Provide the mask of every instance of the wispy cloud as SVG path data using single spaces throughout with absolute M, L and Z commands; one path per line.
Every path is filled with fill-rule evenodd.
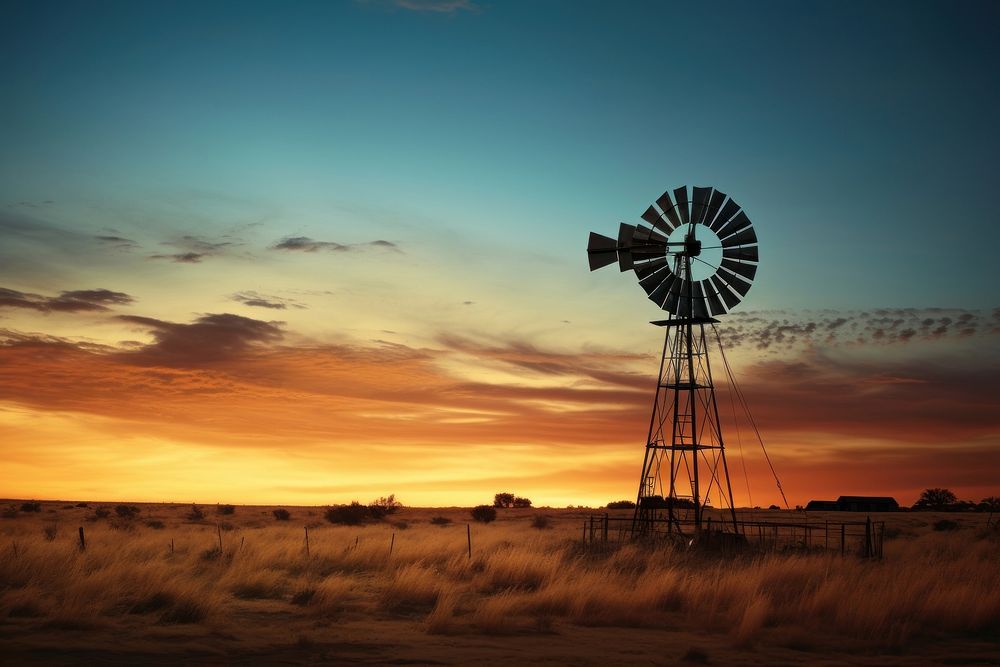
M 129 250 L 138 248 L 139 244 L 135 241 L 118 235 L 99 235 L 94 237 L 103 244 L 109 247 L 122 250 Z
M 307 307 L 294 300 L 282 297 L 261 294 L 251 290 L 247 290 L 231 295 L 230 299 L 248 306 L 271 309 L 278 309 L 283 310 L 289 307 L 300 309 Z
M 0 288 L 0 307 L 19 308 L 45 312 L 64 312 L 107 311 L 111 306 L 126 305 L 133 303 L 134 299 L 129 294 L 103 289 L 77 290 L 63 291 L 57 296 L 48 297 L 42 295 L 4 288 Z
M 157 260 L 167 260 L 179 263 L 199 263 L 207 258 L 221 255 L 242 244 L 232 240 L 213 240 L 203 237 L 191 235 L 185 235 L 170 241 L 166 241 L 161 244 L 172 247 L 181 251 L 174 253 L 159 253 L 151 255 L 147 258 Z
M 463 11 L 478 12 L 480 7 L 470 0 L 358 0 L 359 4 L 373 7 L 396 8 L 414 12 L 441 14 L 453 14 Z
M 392 242 L 380 239 L 368 242 L 358 243 L 342 243 L 330 241 L 320 241 L 304 236 L 286 237 L 271 246 L 272 250 L 300 251 L 305 252 L 327 251 L 338 252 L 351 252 L 376 248 L 400 252 L 398 245 Z

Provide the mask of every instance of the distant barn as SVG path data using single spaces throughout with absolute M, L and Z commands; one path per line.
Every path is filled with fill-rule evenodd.
M 806 507 L 806 511 L 840 511 L 863 512 L 893 512 L 899 509 L 898 503 L 894 498 L 890 497 L 846 496 L 840 496 L 836 501 L 826 500 L 811 500 Z

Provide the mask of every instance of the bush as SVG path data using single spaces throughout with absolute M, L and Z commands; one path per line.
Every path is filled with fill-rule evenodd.
M 395 513 L 403 505 L 396 500 L 394 494 L 391 494 L 387 497 L 381 497 L 371 502 L 368 507 L 368 512 L 370 517 L 375 520 L 380 520 L 386 516 Z
M 494 521 L 497 515 L 496 509 L 494 507 L 487 505 L 480 505 L 473 508 L 470 512 L 473 519 L 478 522 L 487 523 Z
M 513 507 L 518 508 L 529 508 L 532 506 L 532 502 L 530 499 L 522 497 L 515 497 L 513 503 Z
M 933 531 L 952 531 L 956 530 L 960 528 L 960 524 L 954 521 L 946 519 L 938 521 L 933 524 Z
M 89 504 L 86 502 L 80 502 L 75 505 L 75 507 L 80 508 L 88 508 Z
M 216 513 L 220 515 L 233 515 L 235 512 L 235 506 L 230 504 L 217 504 Z
M 41 512 L 41 502 L 30 501 L 32 502 L 25 502 L 21 504 L 20 509 L 21 512 Z
M 611 501 L 606 505 L 606 509 L 610 509 L 614 510 L 619 509 L 634 509 L 636 505 L 634 502 L 627 500 Z
M 778 510 L 782 509 L 777 505 L 775 504 L 771 504 L 768 508 L 769 511 Z
M 102 519 L 106 518 L 110 516 L 110 510 L 104 507 L 95 507 L 94 514 L 94 519 Z
M 435 516 L 430 521 L 431 524 L 439 526 L 445 526 L 450 524 L 453 522 L 450 518 L 442 516 Z
M 133 519 L 141 512 L 137 506 L 127 505 L 119 505 L 115 507 L 115 512 L 117 516 L 123 519 Z
M 350 505 L 338 505 L 329 507 L 325 513 L 325 517 L 330 523 L 348 525 L 359 525 L 364 523 L 369 517 L 369 508 L 354 500 Z
M 551 520 L 547 516 L 538 514 L 533 516 L 531 523 L 531 527 L 538 529 L 546 529 L 551 527 Z
M 204 511 L 195 504 L 191 504 L 191 509 L 187 516 L 188 519 L 194 521 L 200 521 L 204 519 Z
M 165 528 L 165 524 L 159 520 L 149 520 L 145 522 L 146 526 L 152 529 L 161 530 Z
M 500 508 L 509 508 L 513 506 L 515 497 L 513 493 L 496 493 L 494 499 L 493 507 Z
M 288 521 L 291 516 L 290 512 L 286 509 L 282 508 L 277 508 L 272 511 L 274 518 L 279 521 Z
M 44 538 L 48 541 L 54 541 L 57 535 L 58 530 L 56 524 L 51 524 L 53 525 L 48 525 L 43 528 L 43 532 Z

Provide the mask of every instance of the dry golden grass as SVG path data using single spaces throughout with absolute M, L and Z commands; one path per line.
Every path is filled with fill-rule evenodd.
M 834 643 L 840 651 L 915 652 L 932 642 L 969 642 L 995 653 L 1000 634 L 1000 531 L 985 529 L 983 515 L 952 516 L 963 524 L 959 531 L 933 532 L 934 515 L 884 515 L 896 537 L 886 542 L 886 557 L 881 563 L 829 554 L 779 553 L 739 557 L 706 556 L 664 545 L 629 544 L 600 553 L 579 547 L 580 514 L 547 510 L 552 529 L 536 530 L 531 527 L 532 511 L 502 512 L 501 521 L 473 526 L 473 556 L 468 558 L 463 511 L 458 510 L 403 510 L 407 531 L 385 524 L 347 528 L 318 524 L 321 511 L 296 508 L 292 521 L 277 523 L 268 508 L 240 508 L 231 516 L 188 522 L 190 507 L 142 506 L 142 515 L 130 524 L 93 519 L 93 509 L 44 504 L 42 513 L 0 519 L 0 649 L 27 657 L 48 635 L 59 632 L 61 647 L 74 651 L 74 642 L 87 645 L 95 635 L 148 640 L 149 628 L 187 628 L 211 644 L 211 637 L 242 637 L 247 646 L 258 646 L 266 622 L 297 638 L 293 651 L 320 650 L 323 637 L 337 635 L 338 628 L 405 627 L 410 649 L 445 634 L 452 643 L 463 637 L 581 635 L 599 628 L 635 628 L 653 638 L 657 633 L 695 633 L 714 648 L 693 647 L 688 636 L 684 646 L 693 656 L 721 651 L 822 651 Z M 80 552 L 75 527 L 85 526 L 87 550 Z M 455 523 L 443 527 L 431 524 L 430 518 L 447 514 Z M 304 525 L 310 527 L 310 553 L 305 552 Z M 225 518 L 219 550 L 219 527 L 209 520 Z M 149 528 L 147 521 L 163 522 L 164 528 Z M 58 525 L 54 539 L 46 528 Z

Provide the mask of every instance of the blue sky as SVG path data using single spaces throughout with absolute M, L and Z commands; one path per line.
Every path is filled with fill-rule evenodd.
M 0 109 L 5 148 L 0 163 L 0 194 L 6 200 L 100 201 L 120 208 L 143 209 L 150 199 L 180 199 L 202 227 L 223 224 L 199 192 L 246 202 L 256 215 L 315 236 L 366 237 L 359 225 L 390 232 L 393 219 L 426 221 L 412 238 L 448 255 L 456 231 L 507 256 L 541 250 L 559 260 L 559 272 L 584 267 L 582 248 L 588 230 L 612 230 L 620 219 L 634 219 L 663 189 L 687 183 L 715 185 L 742 202 L 759 228 L 764 263 L 751 300 L 755 307 L 951 306 L 981 308 L 993 306 L 992 249 L 998 239 L 994 200 L 998 55 L 991 42 L 998 12 L 992 3 L 527 3 L 454 3 L 412 3 L 419 11 L 389 2 L 294 3 L 31 3 L 6 3 L 1 68 L 9 102 Z M 75 211 L 66 215 L 68 225 L 101 225 L 100 214 Z M 330 215 L 330 202 L 373 212 L 367 217 Z M 589 286 L 610 276 L 579 276 Z M 185 222 L 157 219 L 157 230 Z

